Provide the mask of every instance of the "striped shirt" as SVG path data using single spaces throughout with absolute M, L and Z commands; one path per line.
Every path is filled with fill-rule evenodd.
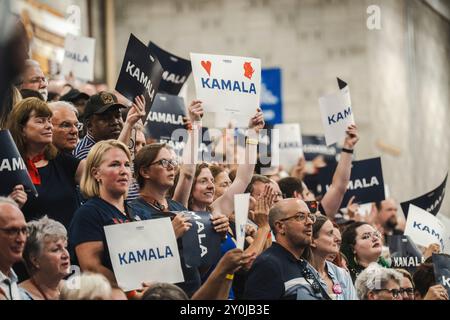
M 74 156 L 79 159 L 82 160 L 86 158 L 90 150 L 95 144 L 96 142 L 92 136 L 88 133 L 87 132 L 86 136 L 79 141 L 73 153 Z

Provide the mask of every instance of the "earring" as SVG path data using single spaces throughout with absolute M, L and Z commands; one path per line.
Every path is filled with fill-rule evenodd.
M 354 252 L 354 256 L 353 259 L 356 265 L 358 265 L 357 256 L 356 257 L 356 252 Z

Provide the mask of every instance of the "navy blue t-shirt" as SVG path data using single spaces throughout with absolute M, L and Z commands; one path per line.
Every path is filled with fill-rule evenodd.
M 40 218 L 45 215 L 62 223 L 67 229 L 75 212 L 80 206 L 80 202 L 76 190 L 75 176 L 80 160 L 69 154 L 59 153 L 54 160 L 49 160 L 47 165 L 37 169 L 41 178 L 41 184 L 35 186 L 38 193 L 37 197 L 28 193 L 28 199 L 22 210 L 27 221 Z
M 133 221 L 131 217 L 134 216 L 136 220 L 147 220 L 151 217 L 145 212 L 138 209 L 130 209 L 126 203 L 128 216 L 126 216 L 114 206 L 108 202 L 98 197 L 95 197 L 89 200 L 76 211 L 69 229 L 69 247 L 74 263 L 77 264 L 75 250 L 76 246 L 86 242 L 98 241 L 102 241 L 104 249 L 102 259 L 102 265 L 113 271 L 112 264 L 110 258 L 108 247 L 104 230 L 104 226 L 129 222 Z
M 200 272 L 199 272 L 198 268 L 190 267 L 186 267 L 183 254 L 182 240 L 180 237 L 177 241 L 179 250 L 181 265 L 185 282 L 175 284 L 185 291 L 188 295 L 190 297 L 198 290 L 201 284 Z M 168 207 L 169 212 L 164 212 L 153 206 L 149 204 L 142 198 L 134 199 L 129 205 L 134 209 L 138 211 L 144 210 L 148 215 L 149 213 L 151 219 L 156 219 L 166 217 L 173 217 L 174 214 L 170 212 L 180 211 L 189 211 L 180 203 L 171 199 L 167 199 Z

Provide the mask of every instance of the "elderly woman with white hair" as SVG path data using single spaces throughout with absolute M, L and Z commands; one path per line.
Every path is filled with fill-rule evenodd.
M 27 224 L 28 232 L 28 236 L 24 251 L 23 256 L 30 278 L 19 285 L 29 294 L 33 300 L 55 300 L 59 299 L 60 289 L 63 283 L 63 278 L 70 274 L 70 257 L 67 248 L 67 232 L 65 227 L 60 223 L 45 216 L 36 221 L 31 221 Z
M 64 284 L 61 290 L 60 300 L 111 300 L 112 298 L 113 290 L 107 278 L 101 274 L 97 273 L 85 272 L 80 275 L 75 276 L 68 281 Z
M 382 267 L 378 264 L 374 262 L 369 265 L 365 270 L 360 273 L 356 280 L 355 285 L 358 297 L 362 300 L 402 300 L 402 296 L 400 293 L 401 284 L 403 276 L 402 274 L 395 270 Z

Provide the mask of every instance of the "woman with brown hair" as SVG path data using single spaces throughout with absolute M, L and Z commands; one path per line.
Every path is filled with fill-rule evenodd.
M 83 166 L 82 162 L 71 155 L 59 153 L 52 143 L 52 131 L 53 127 L 51 122 L 52 112 L 46 103 L 36 98 L 28 98 L 19 102 L 13 109 L 8 118 L 7 128 L 9 129 L 19 151 L 26 164 L 29 173 L 38 193 L 38 196 L 30 195 L 22 210 L 28 221 L 45 215 L 60 222 L 68 229 L 73 214 L 79 206 L 79 201 L 76 190 L 76 185 L 80 182 Z
M 353 281 L 355 281 L 359 274 L 373 262 L 377 262 L 384 267 L 388 267 L 389 265 L 383 258 L 381 255 L 382 251 L 382 235 L 371 225 L 365 222 L 355 222 L 348 225 L 342 234 L 342 239 L 341 252 L 344 256 L 348 264 L 348 268 Z
M 308 249 L 304 251 L 303 257 L 307 259 L 317 272 L 322 286 L 329 296 L 334 300 L 357 300 L 356 292 L 349 273 L 345 270 L 328 261 L 329 255 L 336 255 L 339 251 L 335 234 L 334 236 L 335 229 L 331 221 L 325 216 L 321 214 L 316 214 L 316 220 L 312 227 L 312 241 Z

